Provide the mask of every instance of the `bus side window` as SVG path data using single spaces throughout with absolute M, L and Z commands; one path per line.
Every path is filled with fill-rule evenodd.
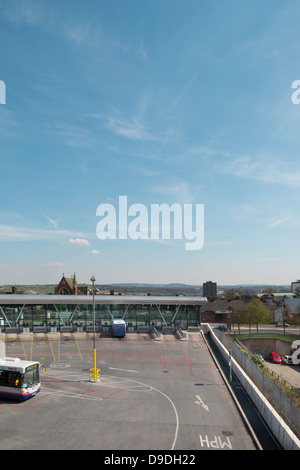
M 7 372 L 6 381 L 6 385 L 13 387 L 18 387 L 20 382 L 19 377 L 20 379 L 20 374 L 17 372 L 13 372 L 9 371 Z

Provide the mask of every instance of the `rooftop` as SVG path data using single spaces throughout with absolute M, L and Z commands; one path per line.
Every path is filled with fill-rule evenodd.
M 95 304 L 125 305 L 123 304 L 148 305 L 156 304 L 159 305 L 202 305 L 207 303 L 207 298 L 199 296 L 156 296 L 140 295 L 136 296 L 128 295 L 95 295 Z M 4 294 L 0 296 L 0 305 L 50 305 L 65 304 L 69 305 L 80 304 L 93 304 L 93 295 L 32 295 Z

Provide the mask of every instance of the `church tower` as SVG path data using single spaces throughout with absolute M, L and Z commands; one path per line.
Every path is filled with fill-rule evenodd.
M 77 286 L 77 282 L 75 273 L 74 271 L 73 284 L 73 295 L 78 295 Z

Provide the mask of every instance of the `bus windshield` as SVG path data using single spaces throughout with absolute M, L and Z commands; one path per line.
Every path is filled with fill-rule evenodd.
M 38 365 L 34 365 L 27 368 L 26 369 L 25 374 L 22 375 L 22 387 L 27 388 L 38 383 L 39 383 L 39 370 Z

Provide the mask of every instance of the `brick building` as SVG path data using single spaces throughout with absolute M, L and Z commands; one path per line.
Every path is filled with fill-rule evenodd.
M 216 282 L 208 281 L 204 283 L 203 284 L 203 296 L 209 298 L 213 298 L 217 297 L 217 284 Z
M 76 275 L 74 272 L 74 276 L 70 278 L 66 277 L 65 277 L 64 273 L 58 285 L 55 287 L 54 292 L 55 295 L 89 295 L 89 290 L 88 286 L 80 286 L 78 289 L 78 284 L 77 282 Z

